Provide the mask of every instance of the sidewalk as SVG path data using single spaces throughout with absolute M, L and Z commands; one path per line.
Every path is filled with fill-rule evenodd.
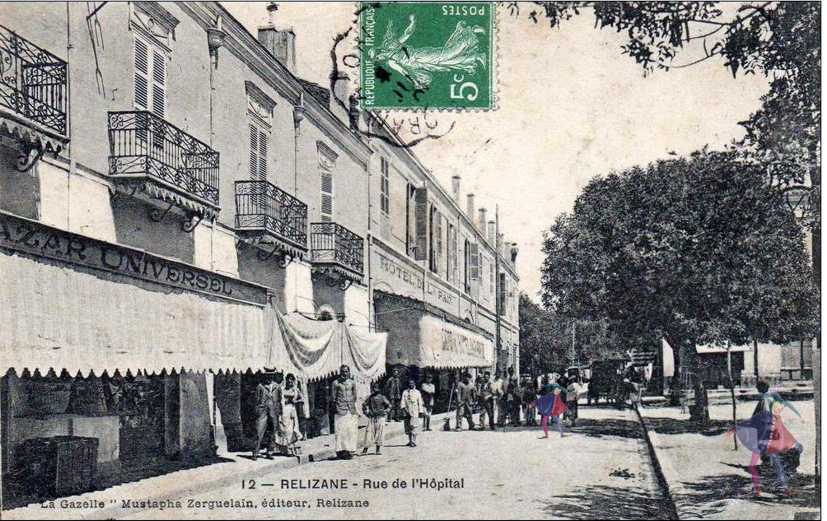
M 98 519 L 111 519 L 125 515 L 121 505 L 122 500 L 129 499 L 134 501 L 161 502 L 200 494 L 233 485 L 240 489 L 244 480 L 256 480 L 261 487 L 260 478 L 267 476 L 268 481 L 273 481 L 273 475 L 303 464 L 335 458 L 334 435 L 328 435 L 306 440 L 303 444 L 302 457 L 276 457 L 272 461 L 262 457 L 255 461 L 251 459 L 249 452 L 224 454 L 218 454 L 221 461 L 207 465 L 175 471 L 165 474 L 122 484 L 76 496 L 54 499 L 54 505 L 59 509 L 50 511 L 77 519 L 93 518 Z M 28 506 L 2 511 L 0 519 L 41 519 L 46 511 L 40 502 Z M 400 421 L 386 424 L 385 441 L 404 436 L 404 425 Z M 74 510 L 60 509 L 60 502 L 69 502 L 76 505 L 92 501 L 104 505 L 99 509 L 81 508 Z M 445 413 L 432 416 L 432 429 L 441 429 Z M 359 440 L 363 435 L 364 429 L 360 429 Z M 138 510 L 131 509 L 132 515 Z
M 679 407 L 644 407 L 639 411 L 655 455 L 680 519 L 706 518 L 713 519 L 792 519 L 798 513 L 818 511 L 819 496 L 814 483 L 815 457 L 815 428 L 813 400 L 792 402 L 801 417 L 788 410 L 783 415 L 786 426 L 804 447 L 798 474 L 790 481 L 796 495 L 789 498 L 777 495 L 770 487 L 765 487 L 760 498 L 753 498 L 751 478 L 748 468 L 751 453 L 742 446 L 735 452 L 732 437 L 725 435 L 732 426 L 732 404 L 715 404 L 710 406 L 711 425 L 704 431 L 699 433 L 689 421 L 688 413 L 681 413 Z M 757 401 L 739 401 L 737 403 L 737 419 L 741 420 L 749 418 Z

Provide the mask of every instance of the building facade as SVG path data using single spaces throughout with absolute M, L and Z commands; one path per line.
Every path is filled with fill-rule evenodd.
M 411 151 L 391 144 L 396 137 L 386 128 L 387 140 L 367 138 L 349 126 L 349 119 L 331 103 L 331 91 L 295 76 L 295 33 L 269 25 L 252 34 L 218 3 L 116 2 L 37 5 L 37 13 L 5 3 L 0 11 L 0 274 L 15 283 L 0 288 L 0 302 L 15 326 L 0 333 L 3 378 L 0 390 L 3 476 L 15 472 L 27 447 L 49 437 L 69 435 L 95 441 L 98 472 L 116 477 L 122 465 L 139 465 L 158 457 L 182 459 L 215 453 L 214 429 L 224 428 L 231 449 L 249 448 L 252 410 L 246 400 L 262 367 L 298 367 L 297 358 L 280 341 L 275 316 L 320 321 L 335 319 L 366 335 L 387 331 L 387 361 L 411 366 L 519 368 L 518 283 L 515 266 L 517 246 L 506 243 L 485 211 L 460 206 L 458 181 L 450 195 Z M 329 432 L 326 416 L 327 375 L 307 377 L 307 430 Z M 394 299 L 418 312 L 415 338 L 402 336 L 392 319 Z M 358 380 L 363 390 L 376 376 L 375 371 Z M 4 497 L 16 493 L 4 478 Z

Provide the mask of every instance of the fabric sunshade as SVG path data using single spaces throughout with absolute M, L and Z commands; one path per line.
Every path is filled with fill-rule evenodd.
M 414 365 L 419 367 L 446 368 L 489 367 L 494 364 L 494 344 L 492 340 L 478 333 L 427 313 L 412 312 L 403 317 L 386 318 L 383 323 L 390 333 L 391 343 L 388 358 L 390 364 Z
M 24 256 L 0 254 L 0 277 L 4 281 L 0 293 L 0 307 L 8 317 L 18 317 L 0 326 L 0 370 L 15 369 L 19 375 L 24 367 L 45 374 L 52 367 L 58 374 L 64 369 L 73 375 L 131 370 L 151 373 L 184 369 L 193 371 L 258 369 L 266 365 L 283 365 L 287 362 L 280 334 L 276 329 L 273 306 L 260 306 L 208 298 L 195 293 L 167 288 L 155 288 L 144 282 L 127 283 L 50 262 L 40 262 Z
M 336 373 L 342 364 L 349 365 L 354 377 L 373 381 L 384 373 L 387 334 L 360 331 L 337 321 L 314 321 L 297 314 L 282 316 L 273 305 L 257 305 L 206 297 L 199 294 L 132 280 L 127 283 L 107 274 L 75 269 L 52 261 L 41 262 L 22 255 L 0 254 L 0 307 L 7 315 L 20 318 L 7 321 L 0 329 L 0 375 L 12 367 L 20 375 L 25 368 L 45 375 L 49 371 L 100 375 L 104 372 L 158 373 L 162 371 L 245 371 L 273 367 L 306 380 L 316 380 Z
M 308 380 L 316 380 L 331 376 L 337 373 L 342 365 L 348 365 L 356 378 L 371 381 L 380 378 L 385 370 L 387 334 L 381 333 L 358 332 L 356 328 L 335 320 L 321 321 L 311 319 L 295 313 L 279 317 L 284 345 L 290 361 L 298 373 Z

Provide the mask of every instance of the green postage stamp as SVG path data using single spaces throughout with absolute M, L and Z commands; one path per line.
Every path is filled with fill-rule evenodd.
M 494 70 L 496 64 L 494 45 L 496 9 L 494 2 L 399 2 L 362 3 L 360 11 L 360 98 L 362 108 L 370 110 L 429 109 L 468 109 L 487 110 L 495 107 Z

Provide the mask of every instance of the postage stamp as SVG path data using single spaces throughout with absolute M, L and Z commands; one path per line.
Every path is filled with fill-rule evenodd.
M 367 110 L 432 109 L 476 109 L 489 110 L 495 107 L 495 33 L 496 5 L 488 2 L 458 3 L 380 2 L 368 5 L 360 12 L 360 70 L 361 106 Z

